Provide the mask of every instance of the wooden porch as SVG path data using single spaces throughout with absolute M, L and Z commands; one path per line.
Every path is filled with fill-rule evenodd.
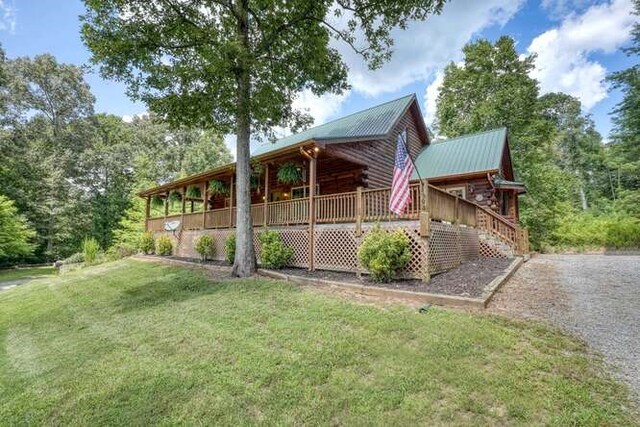
M 317 224 L 353 224 L 358 235 L 364 223 L 416 220 L 420 222 L 420 235 L 426 238 L 429 234 L 429 225 L 431 221 L 438 221 L 475 228 L 499 239 L 510 247 L 518 254 L 529 253 L 528 234 L 526 230 L 488 209 L 477 204 L 463 199 L 425 182 L 410 185 L 411 202 L 404 214 L 400 215 L 392 214 L 388 209 L 390 193 L 390 188 L 366 189 L 359 187 L 354 191 L 322 195 L 315 195 L 287 200 L 269 201 L 264 197 L 265 201 L 251 205 L 251 219 L 254 227 L 313 226 Z M 235 227 L 236 213 L 236 206 L 208 209 L 211 204 L 208 200 L 199 200 L 204 209 L 194 211 L 194 201 L 183 195 L 181 201 L 181 212 L 170 214 L 168 207 L 168 195 L 164 199 L 164 215 L 150 216 L 150 197 L 147 198 L 146 230 L 154 232 L 165 231 L 165 223 L 172 221 L 180 222 L 177 230 L 231 229 Z M 188 213 L 187 204 L 191 207 Z M 187 194 L 184 188 L 182 194 Z

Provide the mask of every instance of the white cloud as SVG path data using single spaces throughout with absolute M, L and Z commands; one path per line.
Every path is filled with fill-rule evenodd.
M 331 94 L 324 94 L 320 96 L 315 95 L 309 90 L 305 90 L 298 94 L 292 104 L 293 108 L 309 115 L 315 120 L 311 126 L 317 126 L 322 124 L 335 117 L 340 110 L 342 103 L 346 100 L 349 95 L 348 91 L 341 95 Z M 272 130 L 277 138 L 281 138 L 289 135 L 292 133 L 290 129 L 281 127 L 277 127 Z
M 299 94 L 292 104 L 294 108 L 302 111 L 310 115 L 314 118 L 314 126 L 324 123 L 339 112 L 341 104 L 345 101 L 349 94 L 348 92 L 341 95 L 331 94 L 326 94 L 319 96 L 314 95 L 310 90 L 306 90 Z
M 145 112 L 137 113 L 130 115 L 124 115 L 122 116 L 122 120 L 126 123 L 132 123 L 136 117 L 140 119 L 149 117 L 149 113 L 150 112 L 146 111 Z
M 10 33 L 14 33 L 17 21 L 16 14 L 16 9 L 13 0 L 0 0 L 0 31 L 6 31 Z
M 236 156 L 237 152 L 236 147 L 236 135 L 234 134 L 229 134 L 224 136 L 224 142 L 231 154 L 234 162 L 236 160 Z
M 458 61 L 462 56 L 461 48 L 471 40 L 474 35 L 494 25 L 503 25 L 513 17 L 523 4 L 523 0 L 488 0 L 484 1 L 454 1 L 446 4 L 441 15 L 429 17 L 426 21 L 410 23 L 408 29 L 404 31 L 398 29 L 393 31 L 394 45 L 394 53 L 392 59 L 378 70 L 370 71 L 361 58 L 342 43 L 336 42 L 336 46 L 343 55 L 350 69 L 349 79 L 355 91 L 371 96 L 387 92 L 394 92 L 413 82 L 427 79 L 451 61 Z
M 595 2 L 592 0 L 542 0 L 541 3 L 542 8 L 549 12 L 551 18 L 556 19 L 565 17 L 569 14 L 582 10 L 587 6 Z
M 633 7 L 630 0 L 614 0 L 610 2 L 592 6 L 580 15 L 571 15 L 564 20 L 559 27 L 547 31 L 533 39 L 527 51 L 537 54 L 536 67 L 531 76 L 540 81 L 542 92 L 560 91 L 578 97 L 587 110 L 608 96 L 605 82 L 606 70 L 597 60 L 590 59 L 589 55 L 598 52 L 606 54 L 615 52 L 622 44 L 629 40 L 631 28 L 634 22 Z
M 425 102 L 425 114 L 424 119 L 428 127 L 432 127 L 433 121 L 434 121 L 437 108 L 437 100 L 444 78 L 444 72 L 439 71 L 436 75 L 432 82 L 428 85 L 425 91 L 424 104 Z

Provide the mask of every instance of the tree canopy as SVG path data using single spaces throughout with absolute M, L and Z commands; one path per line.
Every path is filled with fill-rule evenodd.
M 247 276 L 256 271 L 250 212 L 250 181 L 249 143 L 252 134 L 269 134 L 274 126 L 298 127 L 309 123 L 309 117 L 292 108 L 293 100 L 301 90 L 308 89 L 316 94 L 341 92 L 348 87 L 346 66 L 332 40 L 345 43 L 362 56 L 372 69 L 378 67 L 390 57 L 392 44 L 391 29 L 405 27 L 413 20 L 422 20 L 441 10 L 445 0 L 375 0 L 297 1 L 292 2 L 239 0 L 226 2 L 203 0 L 184 2 L 165 0 L 150 3 L 144 0 L 84 0 L 88 11 L 83 17 L 83 39 L 93 54 L 92 61 L 100 64 L 103 75 L 125 82 L 131 97 L 145 101 L 150 109 L 174 124 L 195 125 L 236 134 L 237 242 L 234 275 Z
M 0 65 L 0 98 L 3 104 L 0 114 L 4 126 L 0 131 L 0 189 L 35 231 L 32 241 L 35 260 L 49 260 L 62 258 L 76 251 L 85 237 L 94 237 L 104 249 L 114 244 L 114 234 L 121 229 L 137 200 L 136 191 L 231 161 L 231 157 L 221 137 L 210 131 L 183 127 L 172 129 L 155 116 L 135 119 L 132 123 L 125 123 L 120 117 L 94 113 L 94 98 L 84 78 L 84 69 L 71 65 L 58 63 L 51 55 L 40 55 L 33 58 L 7 59 L 3 53 Z M 26 252 L 15 252 L 17 258 L 28 256 Z
M 513 39 L 503 36 L 494 43 L 487 40 L 480 40 L 466 45 L 463 50 L 464 58 L 462 65 L 452 63 L 446 66 L 442 88 L 437 100 L 436 125 L 438 132 L 449 137 L 505 126 L 508 130 L 517 178 L 525 182 L 529 193 L 522 197 L 521 221 L 530 229 L 533 242 L 537 247 L 555 242 L 557 230 L 564 217 L 581 209 L 586 210 L 593 205 L 601 209 L 613 195 L 610 184 L 607 153 L 600 134 L 596 131 L 592 119 L 584 114 L 579 100 L 563 93 L 539 94 L 538 82 L 529 76 L 535 57 L 518 55 Z

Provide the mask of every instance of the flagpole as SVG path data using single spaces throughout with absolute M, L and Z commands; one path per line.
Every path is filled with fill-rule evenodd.
M 415 171 L 418 176 L 419 180 L 422 181 L 422 178 L 416 165 L 413 159 L 410 151 L 408 147 L 407 142 L 406 140 L 408 136 L 407 128 L 406 126 L 402 132 L 403 134 L 404 132 L 405 138 L 402 138 L 402 142 L 404 147 L 413 166 Z

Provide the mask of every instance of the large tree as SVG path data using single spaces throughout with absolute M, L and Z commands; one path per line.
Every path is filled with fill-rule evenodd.
M 33 252 L 34 246 L 32 243 L 32 239 L 35 233 L 29 226 L 23 216 L 19 214 L 12 200 L 0 194 L 0 265 L 29 255 Z
M 87 12 L 83 19 L 83 39 L 93 54 L 93 62 L 100 63 L 103 75 L 125 81 L 131 96 L 147 103 L 151 109 L 172 122 L 212 128 L 221 133 L 235 133 L 237 149 L 236 179 L 237 187 L 237 246 L 233 274 L 246 277 L 256 271 L 250 214 L 250 161 L 249 145 L 252 134 L 267 133 L 274 125 L 296 126 L 309 121 L 292 107 L 293 98 L 303 89 L 310 89 L 315 95 L 327 92 L 340 93 L 347 88 L 347 66 L 330 41 L 337 39 L 351 46 L 374 68 L 380 66 L 391 55 L 391 30 L 396 27 L 404 28 L 413 20 L 423 20 L 430 14 L 439 12 L 445 0 L 361 0 L 315 1 L 195 0 L 188 2 L 173 0 L 85 0 Z
M 529 228 L 534 246 L 549 240 L 560 216 L 571 207 L 569 190 L 574 184 L 574 177 L 561 169 L 560 165 L 562 157 L 555 143 L 559 129 L 550 118 L 540 115 L 541 105 L 538 96 L 538 82 L 529 76 L 534 60 L 533 56 L 520 57 L 515 48 L 514 40 L 505 36 L 493 43 L 482 39 L 464 46 L 464 63 L 460 65 L 452 63 L 446 67 L 442 88 L 437 101 L 436 122 L 439 133 L 452 137 L 467 133 L 482 131 L 504 126 L 508 128 L 517 178 L 525 182 L 529 192 L 522 201 L 521 220 Z
M 615 171 L 618 190 L 640 191 L 640 60 L 640 21 L 635 23 L 632 32 L 632 44 L 624 50 L 629 57 L 634 58 L 634 63 L 628 68 L 612 74 L 609 78 L 615 88 L 621 89 L 623 96 L 622 100 L 616 107 L 613 113 L 613 120 L 615 127 L 611 135 L 612 143 L 610 149 L 610 164 Z M 635 14 L 640 17 L 640 0 L 634 0 Z M 640 196 L 636 196 L 639 200 Z
M 58 63 L 53 56 L 45 54 L 31 58 L 25 57 L 5 61 L 2 66 L 6 81 L 2 90 L 5 106 L 2 116 L 5 127 L 0 142 L 3 148 L 0 159 L 3 166 L 0 181 L 6 193 L 34 225 L 38 233 L 39 252 L 43 252 L 50 258 L 64 255 L 67 250 L 65 243 L 78 230 L 82 230 L 81 225 L 86 218 L 86 211 L 78 207 L 82 192 L 70 179 L 77 165 L 79 156 L 89 142 L 84 139 L 75 137 L 71 129 L 72 122 L 91 116 L 93 112 L 94 98 L 84 78 L 84 70 L 73 65 Z

